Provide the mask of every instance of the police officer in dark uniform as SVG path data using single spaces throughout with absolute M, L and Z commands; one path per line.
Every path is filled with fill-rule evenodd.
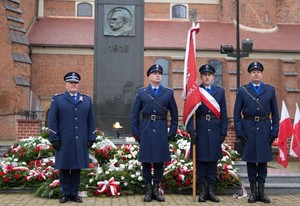
M 242 159 L 247 162 L 247 170 L 251 193 L 248 199 L 249 204 L 258 201 L 270 203 L 270 199 L 265 195 L 264 191 L 267 174 L 267 162 L 272 160 L 272 149 L 271 145 L 278 135 L 279 125 L 279 118 L 277 102 L 274 87 L 271 86 L 262 82 L 262 73 L 264 69 L 263 65 L 259 62 L 252 62 L 248 67 L 248 71 L 250 75 L 251 82 L 237 89 L 237 93 L 234 110 L 234 124 L 237 138 L 244 143 L 244 148 L 242 154 Z
M 199 68 L 200 76 L 202 83 L 200 86 L 200 92 L 203 88 L 217 103 L 210 102 L 216 106 L 213 108 L 207 105 L 203 102 L 198 108 L 195 113 L 196 117 L 196 131 L 194 127 L 194 117 L 191 117 L 187 125 L 187 130 L 189 133 L 191 138 L 196 144 L 196 164 L 197 184 L 200 188 L 200 194 L 197 202 L 205 202 L 207 199 L 213 202 L 220 202 L 219 198 L 215 194 L 215 186 L 217 179 L 217 161 L 222 158 L 222 150 L 221 145 L 224 141 L 227 134 L 227 125 L 228 123 L 226 106 L 225 93 L 223 88 L 213 85 L 212 83 L 214 79 L 215 68 L 209 64 L 205 64 Z M 219 119 L 211 110 L 218 107 L 219 109 Z
M 159 191 L 159 185 L 163 177 L 163 163 L 171 160 L 169 150 L 169 146 L 168 141 L 176 135 L 178 124 L 178 112 L 173 90 L 166 88 L 160 84 L 162 79 L 163 68 L 160 65 L 156 64 L 150 67 L 147 72 L 150 81 L 150 85 L 148 87 L 140 88 L 137 93 L 133 106 L 132 113 L 132 122 L 131 126 L 132 130 L 132 135 L 140 144 L 139 157 L 139 161 L 142 162 L 143 169 L 142 169 L 144 181 L 146 186 L 146 193 L 144 199 L 145 202 L 149 202 L 153 199 L 162 202 L 166 201 Z M 170 123 L 170 127 L 168 130 L 168 124 L 167 117 L 169 111 L 171 118 Z M 154 176 L 152 177 L 151 171 L 152 165 L 154 169 Z M 153 188 L 152 187 L 152 182 L 154 183 Z
M 77 72 L 69 72 L 64 77 L 65 85 L 67 91 L 63 94 L 58 94 L 52 97 L 51 104 L 48 116 L 48 120 L 50 135 L 50 142 L 52 143 L 55 150 L 55 168 L 60 170 L 59 179 L 60 177 L 61 190 L 62 198 L 60 199 L 60 203 L 64 203 L 70 200 L 79 203 L 83 201 L 78 195 L 80 180 L 80 176 L 81 168 L 89 168 L 89 159 L 88 150 L 96 140 L 96 130 L 94 112 L 91 98 L 88 96 L 78 92 L 80 76 Z

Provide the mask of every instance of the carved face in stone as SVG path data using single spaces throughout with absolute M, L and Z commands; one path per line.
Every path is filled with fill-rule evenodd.
M 109 25 L 111 29 L 111 30 L 116 31 L 124 27 L 124 25 L 128 22 L 128 18 L 126 14 L 124 9 L 118 8 L 120 9 L 116 9 L 111 12 L 113 12 L 111 17 L 110 20 Z

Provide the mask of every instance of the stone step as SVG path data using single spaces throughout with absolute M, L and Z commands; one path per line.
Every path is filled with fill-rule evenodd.
M 235 163 L 234 166 L 234 167 L 237 171 L 237 173 L 246 173 L 247 171 L 246 162 L 242 161 L 239 161 Z
M 8 144 L 1 144 L 0 147 L 0 157 L 2 157 L 4 153 L 7 153 L 8 149 L 12 146 Z
M 266 179 L 266 183 L 296 183 L 300 184 L 300 174 L 293 174 L 295 173 L 279 175 L 269 172 L 267 177 Z M 248 177 L 247 173 L 238 173 L 238 175 L 241 181 L 245 183 L 249 183 L 248 178 Z
M 300 194 L 300 183 L 266 183 L 265 186 L 265 193 L 268 195 L 279 195 L 296 194 Z M 249 195 L 250 193 L 250 185 L 249 183 L 245 183 L 244 185 L 248 193 Z

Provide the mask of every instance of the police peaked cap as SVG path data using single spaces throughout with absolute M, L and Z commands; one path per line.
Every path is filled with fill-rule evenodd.
M 149 68 L 147 72 L 147 76 L 149 76 L 151 73 L 156 72 L 160 72 L 162 74 L 163 73 L 163 69 L 162 66 L 159 65 L 159 64 L 155 64 L 153 65 Z
M 207 72 L 210 73 L 214 74 L 215 72 L 215 68 L 212 66 L 208 64 L 204 64 L 206 65 L 202 65 L 199 69 L 200 74 Z
M 263 72 L 264 68 L 262 64 L 259 62 L 252 62 L 248 67 L 248 72 L 251 73 L 251 71 L 256 70 Z
M 64 80 L 67 82 L 79 82 L 81 78 L 79 74 L 76 72 L 70 72 L 68 73 L 64 76 Z

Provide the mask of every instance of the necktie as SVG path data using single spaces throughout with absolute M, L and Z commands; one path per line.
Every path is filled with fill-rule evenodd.
M 155 88 L 153 89 L 154 95 L 156 95 L 157 89 L 158 88 Z
M 255 89 L 258 90 L 259 86 L 255 86 Z
M 210 90 L 210 88 L 208 87 L 206 87 L 207 92 L 211 91 Z
M 75 103 L 76 103 L 76 95 L 74 95 L 72 96 Z

